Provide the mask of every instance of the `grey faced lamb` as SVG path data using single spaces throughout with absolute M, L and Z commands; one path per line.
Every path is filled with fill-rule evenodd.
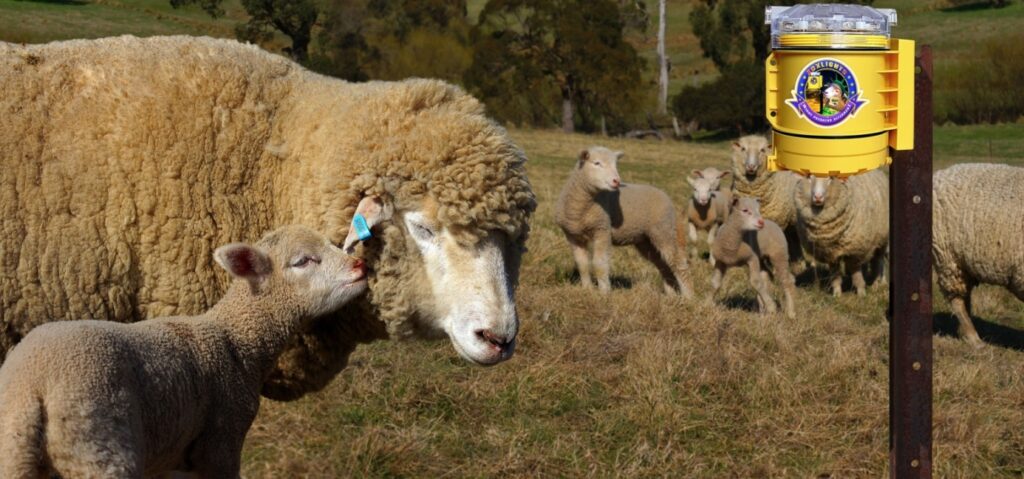
M 793 200 L 800 176 L 794 173 L 786 171 L 771 172 L 767 170 L 767 156 L 771 148 L 767 139 L 760 135 L 749 135 L 739 138 L 732 146 L 733 178 L 733 193 L 738 196 L 752 197 L 759 200 L 764 217 L 778 224 L 786 234 L 790 260 L 798 270 L 803 268 L 803 255 L 796 228 L 796 209 Z
M 759 310 L 763 313 L 774 313 L 777 308 L 770 291 L 771 275 L 779 284 L 784 294 L 784 310 L 787 317 L 795 318 L 794 302 L 795 288 L 795 279 L 789 269 L 788 245 L 782 229 L 774 222 L 766 219 L 761 215 L 758 200 L 751 198 L 734 198 L 732 205 L 731 212 L 719 230 L 711 249 L 712 255 L 716 261 L 712 279 L 712 299 L 722 283 L 722 279 L 729 268 L 748 266 L 750 283 L 758 293 Z
M 864 266 L 874 261 L 876 267 L 876 275 L 880 285 L 885 283 L 884 261 L 889 239 L 889 199 L 888 178 L 880 169 L 842 179 L 810 177 L 802 181 L 796 199 L 798 210 L 798 233 L 804 249 L 812 254 L 816 261 L 829 265 L 832 294 L 837 297 L 841 294 L 842 276 L 842 266 L 846 267 L 846 273 L 852 276 L 852 281 L 858 295 L 866 295 L 866 282 L 864 278 Z
M 698 231 L 706 231 L 708 247 L 713 243 L 717 228 L 723 223 L 728 214 L 732 198 L 731 190 L 721 190 L 721 180 L 731 173 L 727 171 L 721 171 L 713 167 L 708 167 L 701 170 L 693 170 L 687 181 L 693 189 L 691 199 L 688 203 L 686 215 L 686 221 L 688 225 L 689 238 L 692 244 L 691 256 L 696 256 L 696 249 L 695 244 L 698 240 Z M 714 266 L 714 259 L 712 255 L 709 260 Z
M 958 319 L 961 336 L 972 343 L 982 344 L 971 320 L 971 292 L 978 284 L 991 284 L 1005 287 L 1020 300 L 1024 301 L 1024 242 L 1021 238 L 1024 233 L 1024 168 L 995 164 L 959 164 L 935 173 L 933 181 L 933 237 L 932 250 L 939 288 L 949 301 L 952 311 Z
M 243 440 L 259 408 L 261 387 L 291 335 L 310 319 L 334 311 L 367 289 L 363 262 L 346 255 L 323 236 L 305 227 L 289 226 L 273 231 L 255 245 L 236 243 L 220 247 L 213 253 L 217 263 L 235 278 L 222 299 L 201 316 L 159 318 L 132 324 L 90 320 L 51 322 L 34 329 L 13 350 L 0 370 L 0 477 L 7 479 L 36 478 L 42 473 L 68 477 L 144 477 L 175 470 L 195 473 L 203 477 L 238 477 Z
M 677 292 L 687 298 L 692 297 L 685 244 L 685 226 L 667 194 L 649 185 L 622 183 L 617 168 L 617 163 L 624 153 L 596 146 L 581 152 L 559 198 L 555 214 L 556 223 L 561 227 L 571 246 L 582 284 L 587 288 L 591 288 L 591 264 L 596 276 L 599 289 L 604 292 L 610 290 L 609 263 L 611 245 L 633 245 L 647 259 L 656 265 L 663 278 L 666 292 Z

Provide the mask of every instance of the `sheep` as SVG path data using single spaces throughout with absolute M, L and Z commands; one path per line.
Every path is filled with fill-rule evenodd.
M 616 163 L 624 156 L 623 152 L 595 146 L 581 151 L 556 205 L 555 220 L 568 238 L 583 287 L 592 288 L 590 271 L 592 263 L 599 290 L 605 292 L 610 291 L 609 262 L 611 246 L 632 245 L 647 259 L 657 267 L 662 276 L 666 293 L 677 292 L 685 298 L 692 297 L 686 253 L 685 232 L 682 215 L 678 215 L 670 199 L 663 191 L 648 185 L 621 183 Z M 592 250 L 593 261 L 587 250 Z
M 758 200 L 744 197 L 733 199 L 731 212 L 719 230 L 711 249 L 712 256 L 716 259 L 715 268 L 711 281 L 712 287 L 711 299 L 721 286 L 725 274 L 729 268 L 746 265 L 749 269 L 749 281 L 758 293 L 759 310 L 763 313 L 776 313 L 777 307 L 770 293 L 770 275 L 775 277 L 783 291 L 784 301 L 784 312 L 789 319 L 795 319 L 794 299 L 795 293 L 795 279 L 789 269 L 788 247 L 783 230 L 774 222 L 762 217 Z
M 796 209 L 794 205 L 794 195 L 801 176 L 789 171 L 768 172 L 767 167 L 767 156 L 771 146 L 766 138 L 760 135 L 747 135 L 740 138 L 732 144 L 733 182 L 733 195 L 757 198 L 762 206 L 763 216 L 779 225 L 784 230 L 789 248 L 789 257 L 795 272 L 804 268 L 803 254 L 796 227 Z
M 713 243 L 716 231 L 728 214 L 732 199 L 732 191 L 719 189 L 721 180 L 731 173 L 712 167 L 708 167 L 701 170 L 693 170 L 690 176 L 686 178 L 693 190 L 691 199 L 688 203 L 686 215 L 690 242 L 696 243 L 698 230 L 707 232 L 707 242 L 709 246 Z M 696 248 L 693 246 L 691 256 L 696 256 Z M 711 255 L 709 260 L 714 267 L 714 259 Z
M 832 295 L 838 298 L 841 294 L 842 278 L 841 266 L 845 266 L 847 274 L 851 275 L 858 296 L 866 295 L 863 267 L 872 262 L 876 265 L 877 284 L 885 284 L 884 261 L 889 239 L 889 201 L 888 178 L 880 169 L 846 178 L 809 177 L 800 183 L 796 199 L 798 214 L 798 233 L 804 249 L 810 252 L 816 261 L 826 264 L 830 269 Z
M 5 351 L 43 321 L 99 317 L 126 323 L 159 316 L 199 314 L 227 289 L 208 254 L 217 244 L 258 239 L 258 234 L 284 224 L 308 224 L 338 245 L 347 236 L 356 208 L 369 203 L 386 204 L 369 240 L 358 244 L 355 253 L 369 264 L 369 292 L 335 313 L 317 319 L 293 337 L 261 392 L 268 398 L 290 400 L 323 388 L 345 365 L 356 345 L 374 340 L 449 337 L 457 354 L 474 364 L 494 365 L 511 357 L 519 324 L 514 302 L 520 262 L 536 201 L 525 172 L 526 157 L 500 126 L 485 116 L 483 104 L 457 87 L 433 79 L 352 84 L 310 72 L 288 59 L 230 40 L 178 36 L 141 38 L 127 36 L 94 40 L 76 40 L 38 45 L 0 44 L 0 150 L 0 335 Z
M 951 310 L 958 319 L 960 335 L 974 345 L 982 345 L 981 340 L 971 321 L 971 291 L 979 284 L 1001 285 L 1024 302 L 1024 244 L 1020 240 L 1024 224 L 1024 168 L 995 164 L 960 164 L 936 172 L 933 179 L 933 233 L 932 250 L 938 286 L 950 303 Z
M 366 290 L 364 262 L 347 255 L 321 235 L 306 227 L 287 225 L 268 234 L 256 244 L 234 243 L 217 248 L 212 256 L 234 279 L 222 298 L 202 316 L 156 318 L 132 324 L 104 321 L 66 321 L 46 323 L 30 332 L 12 352 L 0 370 L 0 478 L 37 478 L 41 471 L 63 477 L 140 477 L 174 471 L 193 472 L 203 477 L 239 477 L 243 440 L 259 409 L 261 386 L 293 332 L 305 322 L 337 309 Z

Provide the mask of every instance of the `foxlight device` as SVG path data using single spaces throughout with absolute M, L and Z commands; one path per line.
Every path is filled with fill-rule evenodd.
M 765 19 L 771 30 L 772 51 L 766 60 L 766 118 L 772 127 L 773 151 L 769 154 L 767 165 L 770 171 L 789 170 L 806 175 L 843 177 L 872 170 L 891 163 L 888 149 L 913 150 L 914 88 L 914 41 L 890 38 L 891 28 L 898 22 L 895 10 L 843 4 L 804 4 L 788 7 L 766 6 Z

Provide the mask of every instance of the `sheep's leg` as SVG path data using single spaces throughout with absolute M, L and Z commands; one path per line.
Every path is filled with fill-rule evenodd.
M 857 296 L 866 296 L 866 282 L 864 276 L 864 265 L 857 262 L 851 259 L 846 261 L 846 270 L 851 276 L 852 284 L 855 289 Z
M 595 275 L 597 279 L 598 289 L 602 292 L 606 292 L 610 291 L 610 280 L 609 278 L 610 262 L 611 238 L 610 231 L 604 234 L 598 233 L 595 237 L 593 243 L 593 267 Z
M 674 236 L 649 238 L 648 244 L 643 246 L 637 246 L 645 256 L 657 266 L 662 276 L 666 291 L 674 293 L 678 291 L 680 295 L 687 299 L 691 298 L 693 294 L 689 279 L 689 264 L 684 252 L 675 241 Z
M 954 314 L 957 318 L 959 322 L 959 330 L 961 337 L 971 344 L 977 346 L 984 345 L 974 326 L 970 314 L 969 299 L 965 300 L 965 298 L 957 296 L 950 300 L 951 308 Z M 968 290 L 966 298 L 970 298 L 970 290 Z
M 716 224 L 712 224 L 709 230 L 707 238 L 707 242 L 709 249 L 709 261 L 712 267 L 714 266 L 716 261 L 714 257 L 710 252 L 710 250 L 713 244 L 715 237 L 717 233 L 718 225 Z
M 584 288 L 589 289 L 593 287 L 590 271 L 590 262 L 589 253 L 587 247 L 584 245 L 576 243 L 572 243 L 571 245 L 574 258 L 580 278 L 580 283 Z
M 779 260 L 779 264 L 773 264 L 774 275 L 782 289 L 784 298 L 784 312 L 789 319 L 795 319 L 795 309 L 794 305 L 795 287 L 795 278 L 788 268 L 790 266 L 785 262 Z
M 888 285 L 888 275 L 886 269 L 888 261 L 888 252 L 886 247 L 878 251 L 873 259 L 873 267 L 875 275 L 874 285 L 881 287 Z
M 768 284 L 767 273 L 760 268 L 760 260 L 756 257 L 752 257 L 748 264 L 750 272 L 749 279 L 751 284 L 757 292 L 759 299 L 760 312 L 770 314 L 777 312 L 777 307 L 771 296 Z
M 832 295 L 837 298 L 841 296 L 842 290 L 842 264 L 838 262 L 835 264 L 829 265 L 830 273 L 830 282 Z
M 717 292 L 722 285 L 723 279 L 727 269 L 725 263 L 720 262 L 715 265 L 711 280 L 711 291 L 707 297 L 708 302 L 713 303 Z

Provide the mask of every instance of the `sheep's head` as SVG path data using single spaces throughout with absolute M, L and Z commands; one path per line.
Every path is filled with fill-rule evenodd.
M 733 199 L 732 208 L 732 215 L 737 215 L 741 221 L 741 229 L 745 231 L 754 231 L 762 229 L 765 223 L 760 211 L 760 206 L 758 200 L 754 198 L 745 197 L 741 198 L 738 197 Z
M 687 181 L 693 189 L 693 197 L 694 201 L 701 205 L 707 205 L 710 201 L 714 192 L 719 190 L 721 181 L 725 176 L 730 175 L 728 171 L 723 172 L 713 167 L 709 167 L 702 170 L 693 170 L 690 176 L 687 177 Z
M 620 151 L 615 151 L 599 146 L 595 146 L 581 151 L 578 157 L 576 165 L 577 174 L 581 174 L 588 189 L 595 192 L 604 191 L 617 191 L 622 182 L 617 169 L 617 163 L 625 154 Z
M 308 319 L 334 311 L 366 290 L 365 268 L 363 262 L 344 253 L 324 236 L 304 226 L 285 226 L 266 234 L 256 245 L 233 243 L 216 248 L 214 255 L 215 261 L 237 280 L 244 280 L 246 286 L 255 297 L 272 295 L 274 300 L 291 303 L 299 307 L 301 318 Z
M 768 140 L 764 136 L 758 135 L 749 135 L 739 138 L 732 146 L 732 155 L 734 172 L 737 176 L 741 175 L 745 176 L 748 180 L 753 180 L 762 175 L 766 172 L 766 165 L 767 157 L 770 147 Z
M 383 253 L 390 256 L 402 249 L 407 260 L 405 267 L 417 270 L 404 272 L 408 280 L 401 285 L 403 299 L 416 311 L 411 326 L 414 334 L 425 337 L 447 336 L 458 353 L 467 360 L 480 365 L 494 365 L 509 358 L 513 355 L 519 325 L 514 299 L 521 249 L 516 240 L 503 231 L 493 231 L 473 242 L 467 241 L 455 230 L 439 221 L 437 203 L 429 199 L 414 207 L 395 208 L 386 201 L 376 197 L 366 197 L 360 203 L 356 211 L 366 220 L 368 228 L 381 230 L 388 242 L 405 244 L 389 246 Z M 354 226 L 345 241 L 345 248 L 353 251 L 359 238 Z
M 808 176 L 801 182 L 799 194 L 808 201 L 810 205 L 815 208 L 823 208 L 828 204 L 832 203 L 840 193 L 839 189 L 846 186 L 846 178 Z

